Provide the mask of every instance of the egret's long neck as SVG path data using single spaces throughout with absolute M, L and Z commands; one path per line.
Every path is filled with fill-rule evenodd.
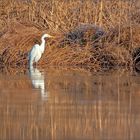
M 40 46 L 41 52 L 43 53 L 45 49 L 45 40 L 42 36 L 41 40 L 42 42 Z

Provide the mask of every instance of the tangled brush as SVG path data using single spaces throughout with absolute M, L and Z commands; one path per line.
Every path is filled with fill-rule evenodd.
M 107 68 L 119 66 L 124 66 L 128 68 L 132 67 L 134 64 L 139 63 L 139 51 L 135 54 L 135 50 L 139 50 L 140 39 L 140 29 L 139 10 L 140 12 L 139 0 L 131 1 L 124 1 L 116 0 L 102 1 L 91 0 L 83 1 L 79 0 L 75 1 L 65 1 L 59 0 L 55 1 L 47 0 L 49 1 L 44 0 L 40 1 L 36 0 L 27 0 L 23 1 L 17 0 L 15 1 L 9 0 L 5 1 L 0 1 L 0 61 L 1 67 L 6 66 L 4 65 L 15 67 L 24 67 L 28 66 L 28 53 L 32 47 L 36 43 L 41 43 L 40 39 L 43 33 L 54 34 L 52 35 L 56 37 L 52 40 L 48 40 L 46 46 L 46 50 L 38 64 L 45 67 L 49 65 L 82 66 L 90 67 L 94 69 L 101 69 L 106 66 Z

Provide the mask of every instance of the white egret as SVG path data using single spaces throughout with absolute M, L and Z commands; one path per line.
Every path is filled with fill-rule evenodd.
M 29 53 L 29 66 L 32 67 L 33 67 L 33 63 L 36 62 L 37 63 L 40 59 L 43 53 L 44 53 L 45 47 L 45 38 L 51 38 L 52 36 L 48 34 L 44 34 L 41 38 L 42 43 L 40 44 L 42 45 L 36 44 L 34 45 Z

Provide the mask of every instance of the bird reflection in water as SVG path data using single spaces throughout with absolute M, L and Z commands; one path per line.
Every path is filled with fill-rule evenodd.
M 31 67 L 30 66 L 29 72 L 33 87 L 37 89 L 40 89 L 41 93 L 42 100 L 43 99 L 45 99 L 46 100 L 48 96 L 48 93 L 45 88 L 45 81 L 44 74 L 40 72 L 37 68 Z

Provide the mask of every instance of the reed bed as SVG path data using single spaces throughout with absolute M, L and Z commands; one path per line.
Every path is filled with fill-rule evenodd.
M 75 1 L 71 0 L 67 1 L 61 0 L 44 0 L 40 1 L 36 0 L 26 0 L 22 1 L 18 0 L 5 0 L 7 1 L 2 0 L 0 3 L 0 62 L 1 66 L 8 65 L 15 67 L 23 67 L 28 65 L 28 53 L 32 46 L 36 43 L 40 43 L 40 38 L 42 34 L 46 32 L 51 34 L 55 36 L 55 38 L 47 41 L 46 50 L 38 64 L 43 66 L 54 65 L 61 66 L 59 65 L 68 66 L 83 66 L 90 67 L 93 69 L 101 69 L 104 67 L 111 68 L 109 67 L 124 66 L 130 68 L 137 62 L 139 62 L 139 51 L 134 50 L 138 50 L 140 42 L 140 4 L 139 0 L 102 0 L 98 1 L 94 0 L 89 0 L 83 1 L 79 0 Z

